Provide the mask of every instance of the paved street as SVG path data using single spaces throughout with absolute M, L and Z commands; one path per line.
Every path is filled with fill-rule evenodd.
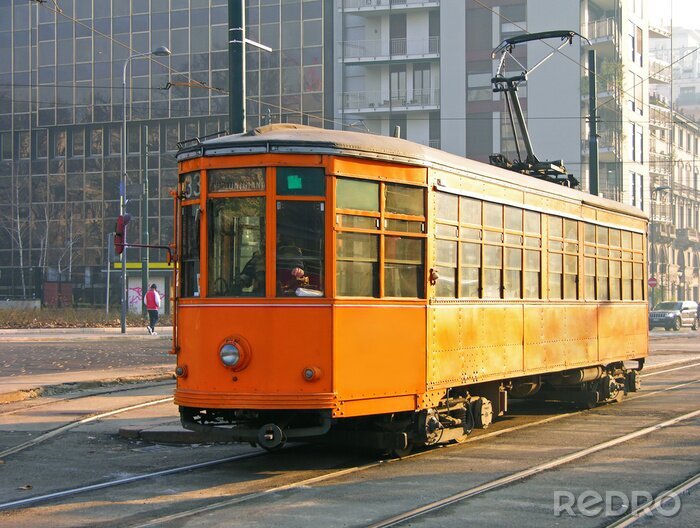
M 7 377 L 48 374 L 74 371 L 133 368 L 137 369 L 142 366 L 155 365 L 173 362 L 173 356 L 167 354 L 171 347 L 171 341 L 167 339 L 153 339 L 125 340 L 113 335 L 107 335 L 101 340 L 64 340 L 33 342 L 0 342 L 0 365 L 1 377 Z
M 289 527 L 370 526 L 396 514 L 560 458 L 697 410 L 700 384 L 698 361 L 686 361 L 700 354 L 700 336 L 684 332 L 652 335 L 650 364 L 658 365 L 644 372 L 643 390 L 618 403 L 582 412 L 571 406 L 514 400 L 511 413 L 485 430 L 476 430 L 467 444 L 428 450 L 406 459 L 377 462 L 378 454 L 360 450 L 328 449 L 315 445 L 290 446 L 272 455 L 244 444 L 170 444 L 118 437 L 117 430 L 127 426 L 177 426 L 178 418 L 170 384 L 153 385 L 65 400 L 44 398 L 0 408 L 0 447 L 4 487 L 0 485 L 0 526 L 40 527 L 113 525 L 126 526 L 227 526 L 231 525 L 261 528 L 273 525 Z M 628 496 L 640 490 L 655 495 L 699 473 L 698 415 L 694 414 L 673 426 L 657 430 L 482 494 L 407 523 L 411 526 L 503 526 L 523 528 L 533 526 L 606 526 L 612 519 L 604 514 L 583 515 L 575 504 L 573 513 L 555 517 L 553 497 L 558 493 L 573 494 L 616 492 Z M 167 469 L 190 468 L 190 464 L 211 462 L 211 466 L 128 482 L 106 489 L 78 490 L 72 495 L 45 500 L 22 507 L 7 507 L 8 503 L 96 484 L 104 484 Z M 674 518 L 655 517 L 663 525 L 693 526 L 700 522 L 697 489 L 682 495 L 682 509 Z M 121 408 L 125 410 L 73 428 L 13 454 L 8 451 L 89 415 Z M 123 342 L 124 351 L 141 345 Z M 673 361 L 673 367 L 660 366 Z

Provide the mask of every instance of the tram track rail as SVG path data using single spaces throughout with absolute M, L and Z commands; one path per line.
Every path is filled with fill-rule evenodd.
M 51 395 L 51 400 L 21 405 L 20 407 L 4 411 L 0 410 L 0 417 L 18 414 L 39 408 L 57 404 L 100 396 L 105 396 L 127 392 L 152 388 L 163 387 L 175 384 L 173 380 L 165 380 L 167 381 L 149 382 L 127 382 L 129 386 L 115 388 L 111 387 L 100 389 L 85 389 L 86 393 L 69 396 L 59 397 Z M 21 404 L 25 402 L 17 402 Z
M 169 397 L 135 405 L 123 407 L 101 413 L 87 415 L 82 418 L 72 421 L 44 433 L 37 437 L 16 446 L 0 451 L 0 459 L 20 452 L 82 425 L 118 414 L 150 406 L 171 402 L 173 398 Z M 135 387 L 128 387 L 57 399 L 50 401 L 27 406 L 22 408 L 4 412 L 0 412 L 0 417 L 10 415 L 17 414 L 45 406 L 94 397 L 120 393 L 130 391 L 168 385 L 169 381 Z M 656 370 L 642 375 L 641 377 L 647 377 L 692 367 L 700 366 L 699 362 L 691 365 L 681 366 L 666 370 Z M 682 360 L 655 365 L 656 369 L 668 366 L 675 365 L 686 361 Z M 569 413 L 552 417 L 557 419 L 569 416 Z M 477 439 L 473 438 L 465 441 L 464 444 Z M 529 423 L 517 427 L 530 427 Z M 628 400 L 636 398 L 631 396 Z M 502 434 L 500 430 L 496 433 Z
M 172 402 L 173 397 L 168 397 L 123 407 L 100 413 L 90 415 L 77 420 L 72 421 L 51 430 L 23 443 L 7 449 L 0 451 L 0 459 L 20 452 L 44 442 L 61 434 L 86 424 L 116 415 L 135 410 L 166 403 Z
M 674 500 L 680 495 L 688 492 L 692 489 L 700 484 L 700 472 L 674 487 L 660 494 L 652 501 L 637 508 L 628 514 L 607 525 L 607 528 L 626 528 L 635 524 L 643 520 L 648 516 L 653 514 L 657 510 L 661 508 L 669 501 Z
M 700 409 L 695 410 L 655 424 L 598 444 L 554 459 L 482 484 L 404 512 L 374 523 L 367 528 L 388 528 L 414 519 L 452 505 L 522 480 L 580 459 L 585 457 L 667 428 L 680 423 L 700 416 Z
M 150 520 L 143 524 L 133 525 L 140 527 L 153 526 L 174 521 L 194 515 L 262 498 L 279 492 L 297 489 L 368 470 L 390 463 L 395 463 L 429 454 L 432 450 L 426 450 L 398 459 L 383 459 L 369 463 L 339 470 L 254 492 L 223 501 L 219 501 L 193 509 Z M 173 475 L 249 459 L 269 455 L 265 452 L 258 451 L 184 466 L 171 468 L 84 486 L 77 487 L 0 504 L 0 511 L 12 510 L 29 507 L 50 501 L 169 475 Z M 572 454 L 567 456 L 565 461 L 550 467 L 551 462 L 541 465 L 539 472 L 554 468 L 587 455 L 622 443 L 691 418 L 700 414 L 700 409 L 671 420 L 642 429 L 624 436 L 625 440 L 614 439 L 596 446 L 581 451 L 580 455 Z M 551 416 L 531 422 L 486 433 L 470 438 L 460 444 L 442 446 L 446 449 L 457 448 L 468 443 L 478 442 L 589 412 L 588 408 L 582 410 Z M 653 396 L 677 390 L 700 383 L 700 378 L 626 398 L 623 403 Z M 502 484 L 479 492 L 479 494 L 506 484 Z M 700 365 L 696 363 L 681 368 L 692 368 Z M 518 479 L 528 478 L 525 474 Z M 660 374 L 664 372 L 646 374 Z

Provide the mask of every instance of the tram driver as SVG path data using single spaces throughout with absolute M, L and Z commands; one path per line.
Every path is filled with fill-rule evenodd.
M 304 259 L 302 251 L 294 242 L 286 237 L 282 234 L 278 233 L 277 240 L 277 284 L 278 295 L 295 295 L 297 288 L 303 287 L 309 284 L 309 279 L 304 270 Z

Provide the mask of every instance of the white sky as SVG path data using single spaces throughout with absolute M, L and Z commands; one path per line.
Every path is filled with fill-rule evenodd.
M 690 29 L 696 29 L 700 30 L 700 1 L 696 0 L 672 0 L 673 12 L 673 25 Z M 670 23 L 670 14 L 668 11 L 669 0 L 649 0 L 648 5 L 652 19 L 651 21 L 660 21 L 662 26 Z

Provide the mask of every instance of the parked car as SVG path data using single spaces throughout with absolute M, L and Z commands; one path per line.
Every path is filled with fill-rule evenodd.
M 663 327 L 668 331 L 672 329 L 677 332 L 683 326 L 690 327 L 696 331 L 698 327 L 698 321 L 697 314 L 698 304 L 693 301 L 666 301 L 657 304 L 649 313 L 649 325 L 650 329 L 657 327 Z

